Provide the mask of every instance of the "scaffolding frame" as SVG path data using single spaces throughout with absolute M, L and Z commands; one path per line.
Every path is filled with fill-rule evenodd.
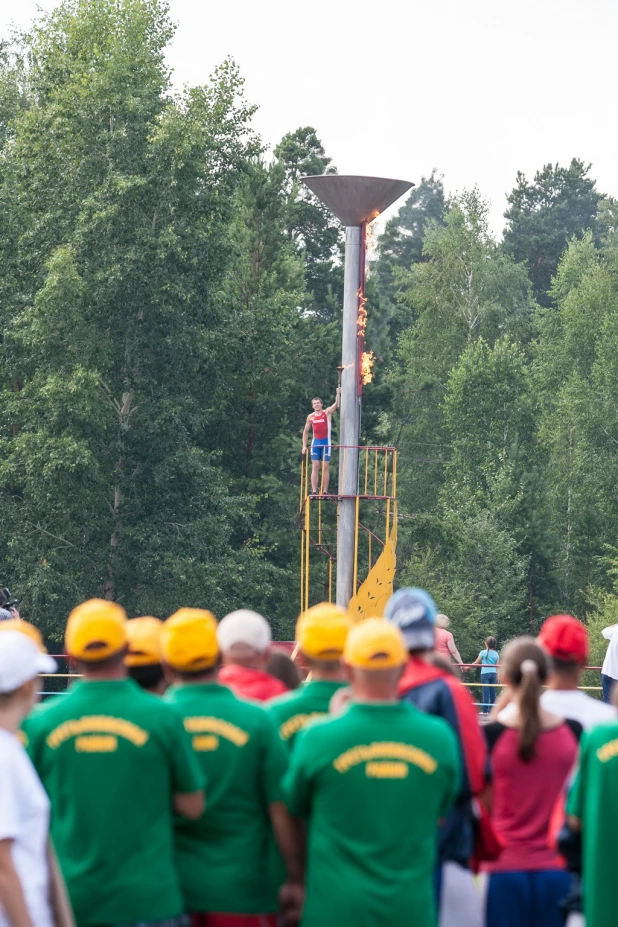
M 376 546 L 381 550 L 390 536 L 397 517 L 397 449 L 391 446 L 354 446 L 332 445 L 330 450 L 339 452 L 340 458 L 339 476 L 344 485 L 347 453 L 352 450 L 359 453 L 359 475 L 356 495 L 321 492 L 315 496 L 310 493 L 310 476 L 312 465 L 309 453 L 302 456 L 299 501 L 299 526 L 301 535 L 300 556 L 300 611 L 304 611 L 311 606 L 311 577 L 317 560 L 323 564 L 325 593 L 321 598 L 333 602 L 334 566 L 336 562 L 336 518 L 334 526 L 335 541 L 331 536 L 332 521 L 326 513 L 342 499 L 355 499 L 354 588 L 355 594 L 365 577 L 359 578 L 359 571 L 367 575 L 376 559 Z M 376 517 L 374 527 L 370 527 L 365 512 L 370 513 L 372 502 Z M 324 468 L 323 461 L 320 470 L 320 488 L 323 488 Z M 360 556 L 364 554 L 362 538 L 366 543 L 366 559 Z

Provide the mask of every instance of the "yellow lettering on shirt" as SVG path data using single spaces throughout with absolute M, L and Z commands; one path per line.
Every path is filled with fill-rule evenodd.
M 113 734 L 129 741 L 138 747 L 142 747 L 149 739 L 149 733 L 130 721 L 115 717 L 100 715 L 92 715 L 65 721 L 51 732 L 46 739 L 47 745 L 52 749 L 56 749 L 69 739 L 86 734 Z
M 372 778 L 401 779 L 408 777 L 408 767 L 407 763 L 394 761 L 388 762 L 380 761 L 378 762 L 370 762 L 366 764 L 365 772 L 367 777 Z
M 220 736 L 240 747 L 245 745 L 249 739 L 249 734 L 231 723 L 219 718 L 207 716 L 193 716 L 184 719 L 184 725 L 187 732 L 191 734 L 202 733 L 212 733 Z
M 78 752 L 101 753 L 106 753 L 115 752 L 118 747 L 118 741 L 116 736 L 112 735 L 84 735 L 76 738 L 75 743 L 75 750 Z
M 194 750 L 198 752 L 205 752 L 214 751 L 219 748 L 219 738 L 214 735 L 197 735 L 192 738 L 192 745 Z
M 311 713 L 297 714 L 286 721 L 279 729 L 280 736 L 283 741 L 287 740 L 302 729 L 313 718 L 325 716 L 323 712 L 313 712 Z
M 24 731 L 20 729 L 17 733 L 17 737 L 23 747 L 27 748 L 29 744 L 29 740 L 27 735 Z
M 340 773 L 344 773 L 358 764 L 378 759 L 390 759 L 399 760 L 417 767 L 430 775 L 434 773 L 438 765 L 436 760 L 423 750 L 414 746 L 399 742 L 376 742 L 366 745 L 359 745 L 352 748 L 342 754 L 333 761 L 334 768 Z
M 618 756 L 618 739 L 615 739 L 605 744 L 597 750 L 597 756 L 600 761 L 604 763 L 617 756 Z

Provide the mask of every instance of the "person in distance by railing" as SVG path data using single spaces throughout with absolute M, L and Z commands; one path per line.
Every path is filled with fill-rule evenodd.
M 493 705 L 495 704 L 498 679 L 497 666 L 499 662 L 499 654 L 497 650 L 497 642 L 495 636 L 488 636 L 485 641 L 485 648 L 481 650 L 473 664 L 470 666 L 481 665 L 480 675 L 481 677 L 482 697 L 483 704 L 482 709 L 482 714 L 489 714 Z
M 459 664 L 464 663 L 462 659 L 454 640 L 454 636 L 452 632 L 448 630 L 450 624 L 450 620 L 447 615 L 440 613 L 436 616 L 435 627 L 435 633 L 436 637 L 434 650 L 439 655 L 443 657 L 451 664 L 453 660 Z

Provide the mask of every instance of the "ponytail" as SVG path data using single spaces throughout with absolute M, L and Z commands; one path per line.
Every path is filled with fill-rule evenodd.
M 519 688 L 520 694 L 519 706 L 521 723 L 518 754 L 524 762 L 530 761 L 535 753 L 535 745 L 541 729 L 540 718 L 540 701 L 541 687 L 539 679 L 539 668 L 533 659 L 525 659 L 521 665 L 522 680 Z
M 518 750 L 519 756 L 524 762 L 528 762 L 534 757 L 536 742 L 541 731 L 540 710 L 540 698 L 542 686 L 547 677 L 548 668 L 547 659 L 544 652 L 532 637 L 521 637 L 513 641 L 504 649 L 502 657 L 504 679 L 519 692 L 519 710 L 521 723 Z

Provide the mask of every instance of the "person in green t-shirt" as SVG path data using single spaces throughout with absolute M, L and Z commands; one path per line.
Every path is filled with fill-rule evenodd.
M 311 679 L 294 691 L 278 697 L 268 703 L 267 709 L 275 721 L 281 738 L 288 748 L 292 749 L 297 735 L 308 722 L 314 718 L 328 713 L 330 701 L 335 692 L 346 684 L 345 675 L 341 660 L 346 639 L 351 626 L 351 619 L 344 609 L 329 603 L 320 603 L 301 614 L 296 626 L 296 639 L 310 671 Z
M 618 722 L 597 725 L 584 733 L 580 742 L 580 758 L 578 770 L 570 791 L 566 807 L 570 829 L 582 832 L 582 873 L 583 909 L 587 927 L 614 927 L 618 922 L 618 894 L 615 883 L 616 860 L 618 856 L 618 758 Z
M 180 719 L 172 707 L 140 689 L 128 676 L 124 661 L 127 641 L 126 616 L 122 607 L 108 601 L 92 600 L 77 607 L 68 618 L 65 646 L 85 678 L 72 686 L 68 694 L 45 705 L 25 722 L 24 730 L 31 758 L 52 802 L 51 833 L 79 927 L 93 925 L 180 923 L 184 907 L 174 862 L 173 811 L 192 820 L 201 816 L 204 806 L 203 777 Z
M 368 619 L 350 630 L 343 654 L 352 688 L 352 702 L 343 715 L 310 723 L 299 735 L 283 785 L 290 814 L 308 820 L 307 873 L 306 896 L 302 913 L 302 927 L 378 927 L 411 923 L 416 927 L 436 927 L 436 909 L 433 879 L 437 856 L 438 821 L 459 792 L 460 764 L 455 734 L 444 720 L 423 713 L 398 699 L 397 686 L 408 656 L 400 630 L 380 619 Z M 290 920 L 298 914 L 302 899 L 295 886 L 284 886 L 280 898 Z
M 277 891 L 268 871 L 269 840 L 273 832 L 286 865 L 288 879 L 297 884 L 302 878 L 295 829 L 283 802 L 282 781 L 288 758 L 273 721 L 261 705 L 238 698 L 228 687 L 218 684 L 219 655 L 216 620 L 209 613 L 194 609 L 181 609 L 164 624 L 161 639 L 163 664 L 173 683 L 164 698 L 180 713 L 208 785 L 208 804 L 204 816 L 191 823 L 179 821 L 176 830 L 176 859 L 187 910 L 193 914 L 194 927 L 216 927 L 242 921 L 243 927 L 276 927 Z

